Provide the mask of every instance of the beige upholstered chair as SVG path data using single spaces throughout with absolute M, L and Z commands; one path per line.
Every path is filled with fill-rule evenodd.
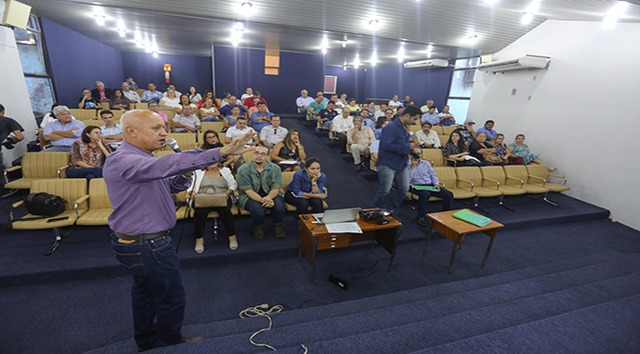
M 522 195 L 528 193 L 524 189 L 518 186 L 510 185 L 506 185 L 506 176 L 504 170 L 502 166 L 484 166 L 480 168 L 484 180 L 498 185 L 498 189 L 506 196 Z M 502 203 L 503 204 L 499 204 L 509 210 L 515 211 L 509 207 Z
M 459 128 L 459 127 L 455 125 L 450 125 L 452 126 L 442 126 L 442 135 L 446 135 L 448 140 L 448 136 L 456 129 Z M 447 142 L 443 142 L 443 144 L 445 143 Z
M 475 198 L 477 194 L 467 189 L 458 188 L 457 181 L 457 176 L 454 167 L 436 166 L 434 170 L 440 182 L 445 188 L 453 193 L 454 199 L 464 199 Z
M 23 156 L 21 166 L 15 166 L 4 170 L 5 186 L 6 189 L 29 189 L 33 181 L 45 179 L 60 178 L 64 169 L 68 166 L 69 160 L 69 153 L 63 152 L 26 152 Z M 8 173 L 22 169 L 23 178 L 12 181 L 8 181 Z
M 76 222 L 77 225 L 98 226 L 108 225 L 108 218 L 113 210 L 107 191 L 106 184 L 103 178 L 94 178 L 89 181 L 89 210 L 84 214 L 80 216 Z
M 219 133 L 221 132 L 224 126 L 222 121 L 218 122 L 201 122 L 202 132 L 204 132 L 208 130 L 213 130 Z M 202 143 L 204 142 L 202 135 L 198 136 L 200 137 L 199 142 Z
M 70 110 L 72 114 L 72 116 L 79 120 L 94 119 L 98 118 L 98 110 L 94 109 L 77 109 L 71 108 Z
M 172 138 L 176 140 L 181 150 L 184 151 L 193 149 L 197 146 L 196 133 L 171 133 L 166 136 L 165 140 L 166 139 Z M 165 146 L 160 150 L 166 151 L 171 150 L 170 146 Z
M 480 197 L 497 197 L 500 205 L 503 203 L 503 194 L 499 189 L 499 184 L 496 183 L 490 180 L 485 180 L 482 175 L 479 167 L 459 167 L 455 168 L 458 182 L 458 188 L 467 189 L 477 194 L 474 200 L 474 206 L 478 208 L 478 202 Z
M 530 184 L 540 186 L 548 189 L 552 192 L 562 192 L 566 191 L 570 189 L 570 187 L 566 185 L 567 181 L 566 177 L 555 174 L 549 173 L 547 166 L 535 164 L 531 164 L 526 166 L 529 176 L 529 180 Z M 564 182 L 561 184 L 549 182 L 551 177 L 560 179 Z
M 60 244 L 62 239 L 70 235 L 71 231 L 66 234 L 61 233 L 60 228 L 74 225 L 77 219 L 86 213 L 88 206 L 87 183 L 86 179 L 49 179 L 45 180 L 36 180 L 31 184 L 30 193 L 44 192 L 59 196 L 67 201 L 64 212 L 54 217 L 32 220 L 27 220 L 38 216 L 28 214 L 14 221 L 12 212 L 12 228 L 16 230 L 28 230 L 53 229 L 55 236 L 55 240 L 53 244 L 45 255 L 49 255 L 55 251 Z M 25 203 L 21 201 L 13 204 L 14 209 Z
M 505 172 L 507 179 L 507 184 L 510 185 L 520 186 L 523 189 L 529 194 L 542 194 L 542 199 L 546 202 L 552 205 L 556 206 L 558 205 L 550 201 L 547 197 L 549 189 L 540 185 L 531 184 L 530 181 L 539 182 L 534 178 L 530 178 L 526 167 L 522 165 L 509 165 L 504 167 Z
M 444 158 L 442 152 L 442 150 L 438 149 L 422 149 L 422 159 L 429 161 L 431 163 L 433 167 L 440 166 L 444 166 Z

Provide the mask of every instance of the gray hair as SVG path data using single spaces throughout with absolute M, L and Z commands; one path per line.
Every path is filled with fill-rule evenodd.
M 54 115 L 55 116 L 56 116 L 61 113 L 66 112 L 71 112 L 69 108 L 68 107 L 63 105 L 58 105 L 60 106 L 56 106 L 52 111 Z

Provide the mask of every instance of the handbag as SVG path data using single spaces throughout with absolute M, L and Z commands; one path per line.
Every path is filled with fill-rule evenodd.
M 502 158 L 501 158 L 494 153 L 492 154 L 484 154 L 483 156 L 484 160 L 490 162 L 494 164 L 499 164 L 503 162 Z
M 228 198 L 225 194 L 212 194 L 200 193 L 195 195 L 194 200 L 194 207 L 198 208 L 226 207 Z
M 31 193 L 23 200 L 28 213 L 40 216 L 42 216 L 37 218 L 44 218 L 56 216 L 64 212 L 66 200 L 65 200 L 59 196 L 43 192 Z

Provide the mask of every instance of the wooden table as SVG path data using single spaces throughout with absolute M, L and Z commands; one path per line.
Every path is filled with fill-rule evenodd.
M 431 233 L 436 232 L 455 242 L 454 243 L 449 265 L 448 272 L 450 275 L 453 271 L 456 253 L 461 247 L 465 235 L 470 233 L 481 232 L 491 237 L 482 262 L 482 266 L 485 266 L 498 230 L 505 226 L 493 219 L 487 226 L 479 227 L 454 217 L 451 215 L 460 210 L 447 211 L 427 214 L 427 217 L 432 220 L 432 224 L 430 232 L 428 232 L 423 256 L 427 256 L 428 250 L 429 238 Z
M 367 241 L 375 241 L 379 244 L 392 255 L 389 265 L 390 270 L 395 254 L 398 239 L 402 224 L 392 217 L 386 217 L 387 224 L 377 224 L 366 222 L 362 220 L 357 220 L 359 226 L 363 232 L 362 234 L 352 233 L 329 233 L 325 225 L 316 223 L 312 215 L 308 214 L 306 220 L 303 215 L 299 216 L 300 241 L 299 239 L 299 258 L 305 257 L 312 266 L 315 275 L 315 264 L 316 256 L 318 251 L 343 248 L 347 248 L 353 243 Z

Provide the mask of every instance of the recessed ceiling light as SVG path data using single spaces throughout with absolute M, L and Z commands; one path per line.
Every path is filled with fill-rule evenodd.
M 357 67 L 359 67 L 361 63 L 360 64 L 359 54 L 356 54 L 353 64 L 354 68 L 357 69 L 359 68 Z
M 118 32 L 120 37 L 124 38 L 126 35 L 127 30 L 124 22 L 122 19 L 119 19 L 117 23 L 116 31 Z
M 370 62 L 372 67 L 376 66 L 376 65 L 378 62 L 377 53 L 374 51 L 371 56 Z
M 140 31 L 138 30 L 135 31 L 134 39 L 136 44 L 139 48 L 143 48 L 144 47 L 144 43 L 142 35 Z
M 526 25 L 530 24 L 532 21 L 534 17 L 534 14 L 529 12 L 525 12 L 527 13 L 524 13 L 522 18 L 521 19 L 521 24 Z
M 241 12 L 246 16 L 251 14 L 253 11 L 253 5 L 251 2 L 247 1 L 241 3 L 240 8 Z
M 158 58 L 159 56 L 157 51 L 154 51 L 152 54 L 152 55 L 154 58 Z
M 618 1 L 614 6 L 605 16 L 603 22 L 603 29 L 610 29 L 614 27 L 617 23 L 618 19 L 623 16 L 626 11 L 628 4 L 626 1 Z
M 98 25 L 102 26 L 104 25 L 106 20 L 106 16 L 101 8 L 96 8 L 94 11 L 94 17 Z
M 475 45 L 478 41 L 479 39 L 477 35 L 469 35 L 465 40 L 466 43 L 470 45 Z
M 400 63 L 404 61 L 405 55 L 405 50 L 403 46 L 402 45 L 399 49 L 397 56 L 397 59 Z
M 380 25 L 380 21 L 377 19 L 372 19 L 367 23 L 369 24 L 369 28 L 373 31 L 375 31 L 379 29 L 381 24 Z

